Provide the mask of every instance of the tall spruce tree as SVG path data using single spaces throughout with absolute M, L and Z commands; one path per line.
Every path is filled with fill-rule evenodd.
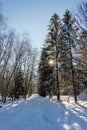
M 50 84 L 48 84 L 54 88 L 56 88 L 57 92 L 57 97 L 58 101 L 60 98 L 60 94 L 59 83 L 59 79 L 58 75 L 59 77 L 58 70 L 58 46 L 59 36 L 58 38 L 60 31 L 60 20 L 58 15 L 56 14 L 55 14 L 51 17 L 50 22 L 50 23 L 48 27 L 48 32 L 45 42 L 45 48 L 43 49 L 43 53 L 45 54 L 44 51 L 44 49 L 46 49 L 45 51 L 47 54 L 47 56 L 45 55 L 45 58 L 42 59 L 48 62 L 47 63 L 49 67 L 45 68 L 47 69 L 44 68 L 45 73 L 46 71 L 47 76 L 45 76 L 45 74 L 41 76 L 46 78 L 43 79 L 47 78 L 46 79 L 46 81 L 44 81 L 49 83 L 50 80 Z M 50 66 L 49 61 L 52 60 L 54 61 L 54 65 L 52 66 Z M 51 69 L 50 74 L 48 70 L 49 70 L 50 67 Z M 51 82 L 54 81 L 55 78 L 55 82 Z M 41 57 L 43 57 L 42 55 Z M 55 75 L 54 73 L 55 71 Z
M 72 77 L 72 82 L 73 90 L 74 94 L 75 102 L 77 102 L 77 92 L 75 84 L 74 70 L 74 66 L 73 53 L 74 53 L 73 46 L 74 48 L 76 43 L 76 39 L 77 29 L 78 29 L 75 23 L 75 17 L 74 19 L 70 11 L 68 10 L 66 10 L 64 16 L 63 20 L 64 24 L 62 28 L 64 33 L 64 37 L 66 38 L 66 42 L 68 42 L 64 44 L 67 44 L 67 52 L 69 52 L 65 54 L 67 54 L 67 57 L 66 57 L 69 62 L 68 61 L 69 65 L 69 69 L 68 70 Z
M 68 40 L 66 35 L 65 34 L 65 30 L 62 28 L 60 36 L 59 49 L 59 67 L 60 79 L 61 93 L 69 94 L 68 93 L 68 92 L 70 89 L 69 85 L 70 86 L 72 85 L 69 83 L 71 83 L 70 68 L 71 67 L 70 64 L 70 57 L 69 48 L 69 44 L 67 40 Z

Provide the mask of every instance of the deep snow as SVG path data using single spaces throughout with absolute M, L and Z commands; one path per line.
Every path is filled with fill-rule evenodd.
M 87 130 L 87 101 L 83 101 L 79 100 L 77 104 L 74 103 L 73 99 L 69 99 L 69 103 L 67 102 L 67 98 L 62 96 L 63 99 L 66 99 L 61 102 L 57 102 L 54 97 L 52 100 L 47 98 L 43 98 L 37 95 L 32 95 L 29 99 L 25 100 L 13 101 L 15 102 L 8 103 L 1 108 L 0 109 L 0 130 Z

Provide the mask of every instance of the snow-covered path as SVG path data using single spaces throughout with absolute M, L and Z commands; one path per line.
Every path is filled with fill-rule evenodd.
M 0 130 L 87 130 L 87 107 L 85 106 L 81 106 L 81 104 L 73 104 L 75 105 L 68 103 L 58 103 L 48 100 L 50 99 L 43 98 L 37 95 L 34 95 L 25 101 L 24 100 L 20 101 L 16 101 L 12 103 L 10 103 L 6 105 L 1 108 L 0 109 Z

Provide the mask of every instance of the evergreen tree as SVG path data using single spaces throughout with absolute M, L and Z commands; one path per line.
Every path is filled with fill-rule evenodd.
M 53 66 L 52 68 L 49 64 L 49 60 L 48 57 L 49 59 L 48 49 L 44 47 L 42 51 L 40 62 L 39 67 L 39 86 L 40 84 L 39 90 L 39 94 L 42 96 L 46 96 L 47 93 L 48 95 L 53 87 L 54 80 L 53 73 Z
M 86 31 L 82 31 L 80 34 L 79 39 L 79 46 L 78 50 L 79 54 L 79 60 L 78 69 L 79 67 L 78 73 L 78 77 L 80 78 L 78 78 L 80 83 L 81 89 L 84 89 L 87 85 L 87 77 L 86 79 L 87 75 L 87 35 Z
M 42 61 L 46 60 L 44 61 L 47 63 L 45 66 L 44 62 L 43 62 L 43 66 L 46 68 L 41 68 L 43 69 L 42 70 L 44 69 L 44 73 L 42 73 L 42 77 L 45 79 L 45 83 L 49 83 L 49 86 L 53 86 L 50 88 L 53 88 L 52 91 L 55 87 L 57 91 L 57 98 L 59 101 L 60 97 L 60 93 L 59 84 L 59 80 L 58 75 L 59 77 L 58 70 L 58 46 L 59 36 L 58 38 L 60 31 L 60 20 L 57 14 L 55 14 L 51 17 L 50 22 L 50 23 L 48 27 L 48 31 L 49 31 L 46 38 L 45 43 L 45 47 L 42 52 L 43 54 L 41 55 L 42 59 Z M 48 63 L 50 62 L 48 61 L 53 60 L 55 64 L 52 66 Z M 45 74 L 46 72 L 46 76 L 45 75 Z M 55 83 L 54 81 L 55 78 Z
M 69 52 L 65 54 L 67 54 L 67 58 L 69 65 L 67 64 L 69 66 L 68 70 L 72 77 L 72 84 L 74 92 L 75 103 L 76 101 L 77 103 L 77 92 L 75 84 L 75 79 L 74 75 L 75 77 L 74 72 L 74 62 L 73 55 L 74 51 L 73 48 L 75 47 L 76 41 L 76 37 L 77 29 L 78 29 L 75 23 L 75 18 L 73 18 L 71 12 L 68 10 L 66 10 L 63 20 L 64 24 L 62 28 L 64 33 L 64 37 L 66 38 L 67 46 L 67 51 L 65 52 Z
M 65 36 L 65 31 L 62 27 L 61 35 L 60 35 L 59 50 L 59 66 L 60 80 L 61 92 L 66 93 L 64 94 L 68 94 L 68 92 L 70 89 L 69 85 L 70 86 L 71 86 L 71 82 L 70 67 L 71 67 L 70 64 L 70 57 L 69 48 L 69 44 L 67 40 L 68 40 L 66 34 Z
M 15 85 L 14 90 L 15 94 L 15 98 L 19 99 L 20 96 L 23 96 L 24 91 L 23 84 L 24 80 L 23 82 L 23 74 L 21 68 L 18 67 L 16 71 L 14 79 Z

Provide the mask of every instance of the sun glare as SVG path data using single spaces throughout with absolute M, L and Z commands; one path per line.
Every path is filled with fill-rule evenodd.
M 50 60 L 49 61 L 49 65 L 52 65 L 50 66 L 54 65 L 54 61 L 52 59 Z

